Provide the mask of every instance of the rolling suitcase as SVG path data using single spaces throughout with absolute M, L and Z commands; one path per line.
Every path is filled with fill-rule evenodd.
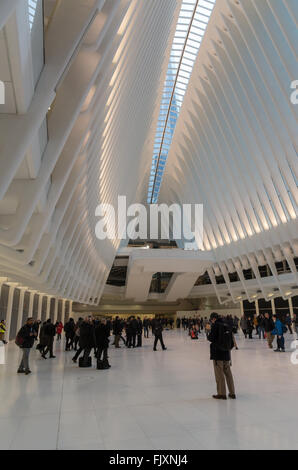
M 87 361 L 83 358 L 85 357 L 80 357 L 79 360 L 79 367 L 85 368 L 93 366 L 92 365 L 92 359 L 90 355 L 87 359 Z

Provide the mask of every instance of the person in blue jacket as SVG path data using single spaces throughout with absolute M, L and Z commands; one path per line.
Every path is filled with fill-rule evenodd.
M 284 334 L 287 330 L 286 326 L 282 323 L 280 319 L 275 315 L 274 314 L 273 319 L 275 323 L 275 327 L 271 332 L 272 335 L 276 335 L 277 337 L 277 349 L 273 350 L 276 352 L 285 352 L 285 347 Z

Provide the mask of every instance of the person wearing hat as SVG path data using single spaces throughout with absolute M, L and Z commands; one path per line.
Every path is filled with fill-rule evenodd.
M 225 324 L 217 313 L 212 313 L 210 316 L 210 320 L 211 324 L 208 329 L 207 334 L 207 339 L 211 342 L 210 349 L 210 359 L 213 360 L 215 377 L 217 388 L 217 394 L 212 396 L 215 399 L 220 399 L 227 400 L 226 391 L 226 383 L 229 391 L 229 398 L 234 399 L 236 398 L 235 391 L 234 382 L 231 370 L 231 349 L 234 347 L 232 330 L 230 329 L 229 325 Z

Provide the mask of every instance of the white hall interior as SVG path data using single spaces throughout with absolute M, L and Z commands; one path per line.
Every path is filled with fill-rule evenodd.
M 165 332 L 169 350 L 154 357 L 149 340 L 139 352 L 110 349 L 112 368 L 102 379 L 93 368 L 83 372 L 75 367 L 59 342 L 55 346 L 57 354 L 56 362 L 44 361 L 32 350 L 30 378 L 15 375 L 19 352 L 13 341 L 28 317 L 44 322 L 49 317 L 53 323 L 91 314 L 98 316 L 124 315 L 207 316 L 213 311 L 231 315 L 289 314 L 294 323 L 298 314 L 297 155 L 298 1 L 286 0 L 0 0 L 0 321 L 5 320 L 5 364 L 0 364 L 0 395 L 4 405 L 0 411 L 1 447 L 98 448 L 190 448 L 296 448 L 294 432 L 297 367 L 291 361 L 294 335 L 287 334 L 285 355 L 272 355 L 263 341 L 239 339 L 240 349 L 232 353 L 239 396 L 235 403 L 212 403 L 211 365 L 208 359 L 208 343 L 203 336 L 193 345 L 181 331 Z M 203 203 L 203 228 L 194 227 L 191 238 L 177 235 L 178 221 L 161 211 L 161 226 L 170 228 L 155 239 L 127 237 L 112 238 L 98 239 L 96 232 L 99 204 L 117 207 L 119 196 L 125 196 L 127 205 L 142 204 L 145 209 L 162 203 L 166 207 Z M 183 221 L 190 231 L 194 222 L 192 217 Z M 81 433 L 78 419 L 83 420 L 85 433 Z M 74 412 L 85 404 L 86 414 Z M 48 428 L 41 432 L 47 418 Z M 135 221 L 133 235 L 139 229 Z

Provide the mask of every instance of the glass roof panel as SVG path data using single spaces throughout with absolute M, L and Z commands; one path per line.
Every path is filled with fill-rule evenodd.
M 148 203 L 157 203 L 160 188 L 167 158 L 179 114 L 201 42 L 214 7 L 216 0 L 183 0 L 178 20 L 176 27 L 176 31 L 172 46 L 160 109 L 156 133 L 152 160 L 152 164 L 148 188 Z

